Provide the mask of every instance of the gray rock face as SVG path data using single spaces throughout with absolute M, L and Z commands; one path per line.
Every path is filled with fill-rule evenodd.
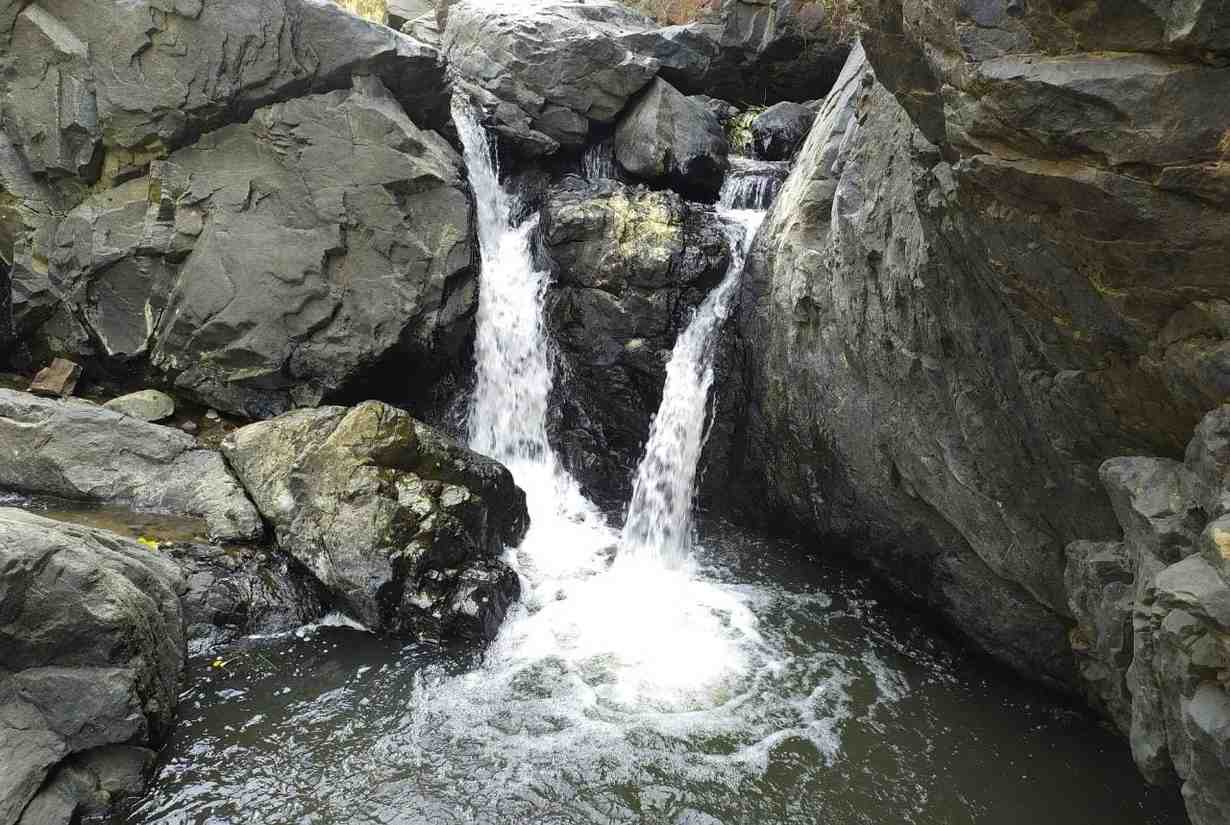
M 753 147 L 757 157 L 772 161 L 791 159 L 806 138 L 816 115 L 813 110 L 801 104 L 790 102 L 782 102 L 769 107 L 754 118 L 750 125 Z
M 0 487 L 73 499 L 117 503 L 140 509 L 205 518 L 212 540 L 241 541 L 259 538 L 264 530 L 260 517 L 217 452 L 200 448 L 194 438 L 178 430 L 151 424 L 83 401 L 43 399 L 27 394 L 0 388 Z
M 712 201 L 716 198 L 729 165 L 729 146 L 724 132 L 716 116 L 700 102 L 686 97 L 665 81 L 656 78 L 621 118 L 616 128 L 614 142 L 616 157 L 621 167 L 634 177 L 670 186 L 680 192 L 696 199 Z
M 630 98 L 656 75 L 658 62 L 633 50 L 624 40 L 625 36 L 652 28 L 650 21 L 614 1 L 589 3 L 551 2 L 505 9 L 478 2 L 462 2 L 449 7 L 442 48 L 452 70 L 462 78 L 461 85 L 484 110 L 486 122 L 522 153 L 530 156 L 554 153 L 560 146 L 578 148 L 585 144 L 591 123 L 611 124 Z
M 1071 538 L 1114 534 L 1114 520 L 1098 486 L 1095 466 L 1080 474 L 1034 456 L 1046 443 L 1042 434 L 1018 435 L 1029 420 L 1021 387 L 1006 398 L 989 363 L 997 354 L 1010 364 L 1008 322 L 977 280 L 955 277 L 963 269 L 948 256 L 949 244 L 932 243 L 934 214 L 951 194 L 951 179 L 937 151 L 921 135 L 856 50 L 821 113 L 748 261 L 738 320 L 744 350 L 749 412 L 742 460 L 759 484 L 742 498 L 763 502 L 777 525 L 846 542 L 889 580 L 938 606 L 965 634 L 1027 674 L 1065 684 L 1075 681 L 1068 641 L 1060 527 Z M 732 500 L 721 491 L 713 492 L 718 507 Z
M 50 0 L 24 6 L 11 27 L 0 27 L 1 93 L 5 131 L 36 173 L 75 178 L 86 184 L 129 176 L 147 162 L 226 122 L 241 122 L 262 105 L 310 92 L 347 87 L 353 70 L 372 71 L 384 79 L 421 124 L 433 129 L 446 123 L 447 109 L 444 72 L 435 50 L 384 27 L 352 15 L 327 0 L 258 0 L 237 4 L 220 0 L 86 4 L 70 0 Z
M 98 803 L 98 791 L 117 792 L 132 786 L 171 726 L 184 658 L 184 641 L 178 593 L 184 586 L 176 565 L 140 545 L 106 532 L 59 523 L 16 510 L 0 509 L 0 764 L 0 823 L 70 821 L 60 814 Z M 92 792 L 88 796 L 71 789 L 76 783 Z
M 405 635 L 432 636 L 454 633 L 466 594 L 458 595 L 480 571 L 490 571 L 503 547 L 518 544 L 528 525 L 525 498 L 504 466 L 466 450 L 398 409 L 375 401 L 352 408 L 330 407 L 299 411 L 235 431 L 226 438 L 222 450 L 267 520 L 276 527 L 278 546 L 310 570 L 329 592 L 332 601 L 374 630 Z M 498 625 L 498 619 L 491 614 L 479 620 L 483 628 Z
M 469 211 L 457 154 L 437 134 L 419 130 L 376 77 L 358 77 L 352 90 L 299 98 L 258 110 L 249 122 L 225 127 L 151 165 L 149 174 L 88 198 L 57 224 L 46 271 L 68 317 L 83 330 L 78 347 L 124 363 L 147 363 L 167 381 L 217 408 L 252 417 L 275 414 L 298 404 L 309 404 L 364 378 L 388 357 L 416 365 L 426 374 L 458 359 L 475 300 L 470 260 Z M 55 348 L 57 324 L 54 316 L 34 333 Z M 397 370 L 408 384 L 417 376 Z
M 673 38 L 691 43 L 693 54 L 703 56 L 675 66 L 663 60 L 661 76 L 685 91 L 754 104 L 786 100 L 802 102 L 822 97 L 829 91 L 850 51 L 850 43 L 856 31 L 850 20 L 833 19 L 827 4 L 801 2 L 797 0 L 721 0 L 715 11 L 696 23 L 675 27 Z
M 543 211 L 543 241 L 556 273 L 548 298 L 546 324 L 566 366 L 556 380 L 554 436 L 571 471 L 592 497 L 614 507 L 628 500 L 631 480 L 648 435 L 650 419 L 660 404 L 666 361 L 689 312 L 723 276 L 729 264 L 730 248 L 716 214 L 667 191 L 653 192 L 608 181 L 591 187 L 558 187 L 550 192 Z
M 1103 460 L 1123 454 L 1178 458 L 1200 416 L 1226 398 L 1230 345 L 1220 321 L 1230 293 L 1224 262 L 1230 251 L 1224 182 L 1211 122 L 1222 122 L 1230 73 L 1144 24 L 1164 14 L 1108 2 L 1086 4 L 1079 14 L 1060 2 L 1031 2 L 1014 18 L 1005 4 L 882 0 L 866 4 L 868 69 L 855 70 L 855 57 L 820 115 L 763 233 L 768 243 L 751 261 L 739 320 L 750 372 L 745 460 L 771 503 L 770 511 L 803 533 L 845 538 L 886 575 L 936 603 L 979 643 L 1025 672 L 1071 683 L 1063 548 L 1078 539 L 1114 540 L 1119 526 L 1096 473 Z M 991 603 L 1008 590 L 1024 611 L 1011 614 Z

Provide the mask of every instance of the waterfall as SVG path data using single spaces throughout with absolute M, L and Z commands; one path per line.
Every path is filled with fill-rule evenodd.
M 639 466 L 621 540 L 621 559 L 677 565 L 688 556 L 692 538 L 692 508 L 697 470 L 707 431 L 706 409 L 714 376 L 714 362 L 718 336 L 739 283 L 751 244 L 769 205 L 761 200 L 771 186 L 765 174 L 729 176 L 724 183 L 718 209 L 731 245 L 732 258 L 724 280 L 706 297 L 676 342 L 668 366 L 661 404 L 653 422 L 645 452 Z M 750 202 L 761 208 L 738 208 Z
M 613 143 L 609 138 L 591 146 L 584 152 L 581 163 L 583 176 L 587 181 L 594 182 L 602 180 L 618 180 L 619 174 Z
M 543 324 L 543 303 L 549 275 L 534 267 L 530 244 L 537 221 L 536 215 L 515 226 L 512 221 L 517 211 L 515 196 L 500 186 L 498 163 L 485 131 L 468 105 L 458 102 L 453 113 L 463 145 L 468 177 L 475 198 L 477 229 L 482 265 L 476 327 L 475 354 L 476 382 L 467 421 L 469 444 L 474 450 L 502 461 L 519 476 L 531 475 L 553 487 L 567 483 L 546 437 L 546 416 L 553 379 L 550 350 Z M 519 477 L 523 487 L 530 483 Z

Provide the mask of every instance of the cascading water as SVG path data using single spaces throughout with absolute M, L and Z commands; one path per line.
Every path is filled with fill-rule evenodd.
M 717 339 L 741 277 L 747 255 L 767 208 L 741 208 L 748 204 L 761 205 L 766 185 L 762 176 L 742 175 L 725 180 L 719 203 L 719 214 L 723 217 L 732 252 L 729 270 L 721 283 L 706 297 L 675 344 L 668 366 L 662 401 L 652 425 L 645 454 L 639 466 L 621 540 L 621 558 L 678 565 L 687 557 L 692 538 L 691 515 L 697 469 L 706 434 L 706 410 L 714 377 L 714 362 Z
M 482 659 L 463 653 L 318 626 L 282 640 L 251 640 L 252 650 L 228 652 L 226 667 L 198 667 L 180 705 L 180 736 L 168 744 L 157 786 L 128 819 L 141 825 L 214 822 L 420 825 L 424 823 L 694 825 L 852 825 L 886 821 L 928 825 L 964 822 L 1162 825 L 1176 820 L 1141 812 L 1139 783 L 1097 752 L 1098 730 L 1091 722 L 1071 736 L 1010 681 L 993 690 L 910 626 L 837 576 L 803 562 L 799 552 L 722 527 L 687 552 L 688 513 L 712 375 L 714 346 L 760 213 L 729 208 L 758 205 L 762 183 L 732 175 L 722 208 L 737 248 L 733 266 L 678 339 L 623 542 L 561 468 L 546 438 L 546 406 L 553 375 L 541 308 L 547 276 L 533 267 L 528 241 L 534 223 L 512 224 L 518 205 L 502 188 L 485 133 L 470 114 L 456 113 L 476 199 L 483 264 L 476 350 L 477 385 L 468 420 L 471 444 L 505 461 L 526 493 L 533 523 L 521 546 L 506 556 L 522 578 L 523 597 Z

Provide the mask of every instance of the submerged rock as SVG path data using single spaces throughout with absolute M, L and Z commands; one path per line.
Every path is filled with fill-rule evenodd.
M 143 390 L 112 399 L 103 404 L 104 408 L 148 422 L 156 422 L 171 417 L 175 411 L 175 403 L 171 397 L 157 390 Z
M 651 417 L 660 404 L 666 363 L 677 334 L 687 322 L 690 311 L 721 278 L 729 265 L 730 248 L 715 211 L 687 202 L 674 193 L 606 182 L 594 187 L 557 187 L 548 194 L 543 211 L 543 241 L 556 273 L 547 298 L 546 324 L 566 366 L 556 379 L 554 437 L 569 468 L 591 497 L 613 507 L 624 503 L 649 430 Z
M 614 142 L 616 157 L 621 167 L 633 176 L 647 181 L 668 185 L 687 196 L 710 201 L 716 199 L 729 163 L 729 148 L 724 131 L 716 116 L 700 102 L 686 97 L 665 81 L 657 78 L 621 118 L 616 128 Z
M 185 586 L 177 566 L 144 546 L 103 531 L 59 523 L 17 510 L 0 509 L 0 765 L 0 823 L 33 822 L 68 823 L 84 812 L 100 813 L 113 795 L 138 789 L 155 750 L 163 743 L 173 721 L 184 657 L 184 640 L 178 592 Z
M 259 515 L 229 471 L 219 452 L 200 448 L 194 437 L 172 428 L 155 425 L 83 401 L 42 399 L 23 393 L 0 388 L 0 487 L 26 492 L 45 493 L 71 499 L 115 503 L 153 511 L 205 518 L 212 540 L 242 541 L 260 538 L 265 531 Z
M 332 602 L 375 631 L 413 636 L 474 635 L 464 616 L 468 611 L 483 628 L 497 627 L 512 591 L 503 584 L 475 597 L 480 572 L 499 567 L 498 554 L 521 541 L 528 524 L 525 497 L 503 465 L 471 452 L 396 408 L 374 401 L 351 408 L 329 407 L 298 411 L 232 432 L 223 443 L 223 452 L 267 520 L 275 527 L 278 546 L 309 570 L 327 590 Z M 480 608 L 464 606 L 466 599 L 486 597 Z

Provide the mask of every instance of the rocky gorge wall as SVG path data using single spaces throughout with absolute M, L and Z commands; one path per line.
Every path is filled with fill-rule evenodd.
M 1222 408 L 1230 393 L 1227 160 L 1227 17 L 1218 4 L 915 2 L 866 3 L 865 54 L 854 54 L 828 100 L 760 237 L 745 283 L 738 325 L 747 404 L 740 463 L 769 519 L 847 549 L 904 590 L 938 607 L 963 634 L 1026 675 L 1097 695 L 1131 736 L 1139 765 L 1156 782 L 1179 774 L 1193 822 L 1223 822 L 1227 744 L 1225 627 L 1216 607 L 1227 594 L 1223 566 L 1198 561 L 1196 535 L 1222 511 L 1205 500 L 1225 487 L 1215 472 L 1204 482 L 1136 482 L 1150 517 L 1183 521 L 1184 531 L 1164 553 L 1143 553 L 1115 466 L 1122 461 L 1209 463 L 1188 441 L 1204 415 Z M 1128 550 L 1092 550 L 1084 540 L 1117 542 L 1126 531 Z

